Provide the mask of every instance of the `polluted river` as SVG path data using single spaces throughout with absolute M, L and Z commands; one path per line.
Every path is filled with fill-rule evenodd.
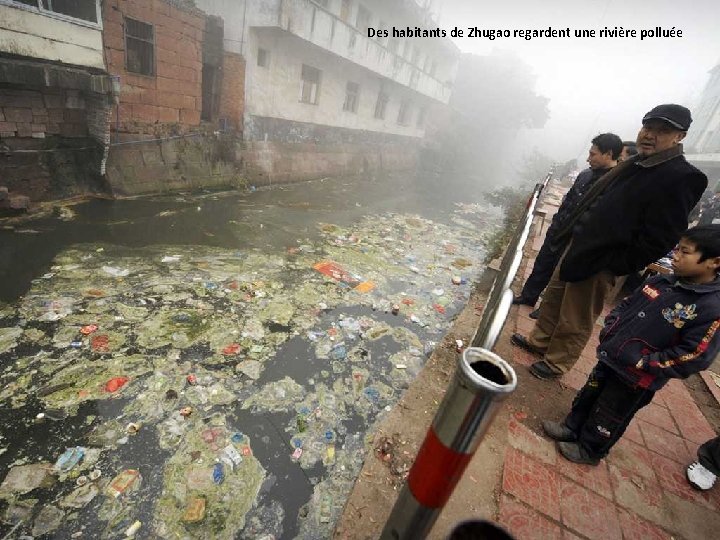
M 330 537 L 372 442 L 374 426 L 394 406 L 466 303 L 474 282 L 483 270 L 486 238 L 501 223 L 500 211 L 481 202 L 427 187 L 418 190 L 414 178 L 399 176 L 381 180 L 330 180 L 241 192 L 170 195 L 123 201 L 94 201 L 58 209 L 53 215 L 0 229 L 0 538 L 320 539 Z

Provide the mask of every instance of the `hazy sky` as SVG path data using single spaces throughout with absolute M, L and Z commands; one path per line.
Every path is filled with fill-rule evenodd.
M 525 29 L 565 28 L 598 30 L 606 26 L 640 30 L 660 26 L 668 30 L 674 27 L 682 30 L 682 38 L 574 38 L 541 38 L 528 41 L 518 38 L 503 38 L 492 41 L 482 38 L 463 38 L 454 40 L 463 52 L 488 54 L 497 49 L 514 52 L 529 65 L 537 76 L 537 91 L 550 99 L 550 119 L 543 130 L 532 130 L 521 137 L 520 144 L 534 146 L 556 159 L 585 158 L 590 139 L 597 133 L 611 131 L 626 139 L 635 139 L 643 114 L 658 103 L 677 102 L 694 109 L 707 79 L 707 72 L 720 61 L 720 0 L 550 0 L 436 0 L 441 13 L 441 27 L 446 28 L 476 26 L 480 28 Z

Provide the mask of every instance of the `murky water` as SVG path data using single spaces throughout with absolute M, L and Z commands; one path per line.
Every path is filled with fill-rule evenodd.
M 498 224 L 498 213 L 434 185 L 408 176 L 377 180 L 327 180 L 257 192 L 174 196 L 115 202 L 97 201 L 73 207 L 75 217 L 42 219 L 0 233 L 0 475 L 0 534 L 63 538 L 122 538 L 135 527 L 137 538 L 328 538 L 361 466 L 374 423 L 390 409 L 417 373 L 468 297 L 472 281 L 482 270 L 483 236 Z

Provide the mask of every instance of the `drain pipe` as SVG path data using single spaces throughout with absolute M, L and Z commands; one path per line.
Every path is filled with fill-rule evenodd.
M 483 348 L 467 348 L 459 358 L 458 369 L 422 445 L 403 488 L 381 535 L 382 540 L 412 540 L 426 537 L 478 447 L 502 401 L 515 389 L 517 382 L 516 374 L 510 365 L 495 354 Z

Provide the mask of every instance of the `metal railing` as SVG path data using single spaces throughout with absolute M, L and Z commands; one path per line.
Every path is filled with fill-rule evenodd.
M 481 347 L 489 350 L 493 348 L 506 319 L 512 304 L 513 293 L 510 288 L 522 260 L 523 254 L 523 249 L 529 234 L 538 200 L 553 174 L 552 168 L 543 181 L 537 184 L 528 200 L 525 213 L 517 227 L 503 257 L 498 274 L 493 282 L 479 326 L 471 342 L 472 347 Z
M 490 350 L 494 347 L 512 305 L 513 294 L 510 288 L 522 260 L 524 244 L 527 240 L 537 202 L 553 173 L 552 168 L 543 181 L 536 185 L 528 201 L 524 217 L 519 224 L 506 251 L 488 297 L 485 309 L 472 343 L 460 356 L 455 374 L 415 460 L 400 494 L 386 523 L 381 536 L 382 540 L 412 540 L 426 537 L 478 447 L 502 401 L 513 392 L 517 384 L 516 374 L 510 365 Z

